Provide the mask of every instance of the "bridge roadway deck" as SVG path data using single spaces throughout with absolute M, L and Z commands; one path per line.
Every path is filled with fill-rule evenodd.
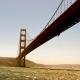
M 56 36 L 60 35 L 60 33 L 61 33 L 74 25 L 80 21 L 80 0 L 78 0 L 72 5 L 70 6 L 72 7 L 70 7 L 59 17 L 47 28 L 39 35 L 29 44 L 30 45 L 26 47 L 26 49 L 17 57 L 20 59 L 24 56 L 25 56 L 32 51 L 44 43 Z

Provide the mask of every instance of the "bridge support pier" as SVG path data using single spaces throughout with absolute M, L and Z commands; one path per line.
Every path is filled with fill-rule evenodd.
M 21 29 L 20 32 L 20 41 L 19 52 L 19 56 L 22 52 L 22 50 L 23 52 L 26 47 L 26 29 Z M 21 59 L 17 59 L 17 62 L 19 63 L 17 63 L 19 67 L 25 67 L 25 57 L 24 55 Z
M 21 59 L 17 58 L 16 60 L 17 62 L 17 66 L 20 67 L 25 67 L 25 58 L 24 57 Z

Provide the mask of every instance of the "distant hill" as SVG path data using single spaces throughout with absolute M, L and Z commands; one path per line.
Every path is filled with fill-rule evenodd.
M 16 58 L 3 57 L 0 57 L 0 66 L 9 66 L 16 67 L 17 66 L 16 62 Z M 25 63 L 26 63 L 26 67 L 43 67 L 45 65 L 37 64 L 29 60 L 26 60 Z
M 80 64 L 59 64 L 55 65 L 48 65 L 44 66 L 47 68 L 54 69 L 71 69 L 80 70 Z
M 39 68 L 52 69 L 76 69 L 80 70 L 80 65 L 78 64 L 67 64 L 53 65 L 49 65 L 37 64 L 29 60 L 26 60 L 25 63 L 26 63 L 26 67 L 30 68 L 28 67 L 32 68 L 30 67 L 35 68 Z M 0 57 L 0 66 L 5 66 L 16 67 L 17 66 L 16 61 L 17 61 L 16 58 L 2 57 Z

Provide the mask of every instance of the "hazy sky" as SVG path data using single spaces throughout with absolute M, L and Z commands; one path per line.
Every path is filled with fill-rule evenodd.
M 59 4 L 61 0 L 0 0 L 0 56 L 3 57 L 16 57 L 18 55 L 19 43 L 19 36 L 20 28 L 24 25 L 25 25 L 27 30 L 29 34 L 32 38 L 36 37 L 44 27 L 49 20 L 50 18 L 53 14 Z M 26 58 L 32 61 L 43 64 L 80 64 L 80 23 L 77 24 L 66 31 L 60 34 L 60 36 L 54 38 L 38 48 L 26 56 Z

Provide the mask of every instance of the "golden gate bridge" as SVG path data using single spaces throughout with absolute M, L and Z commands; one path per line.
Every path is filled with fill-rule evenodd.
M 25 66 L 25 56 L 35 49 L 43 44 L 49 40 L 55 37 L 61 35 L 59 34 L 71 27 L 76 24 L 80 21 L 80 0 L 62 0 L 56 10 L 51 18 L 42 31 L 33 39 L 29 38 L 31 39 L 27 39 L 26 32 L 27 32 L 26 29 L 21 29 L 20 33 L 20 37 L 19 50 L 19 54 L 17 58 L 17 62 L 18 66 Z M 29 45 L 28 43 L 29 41 Z

